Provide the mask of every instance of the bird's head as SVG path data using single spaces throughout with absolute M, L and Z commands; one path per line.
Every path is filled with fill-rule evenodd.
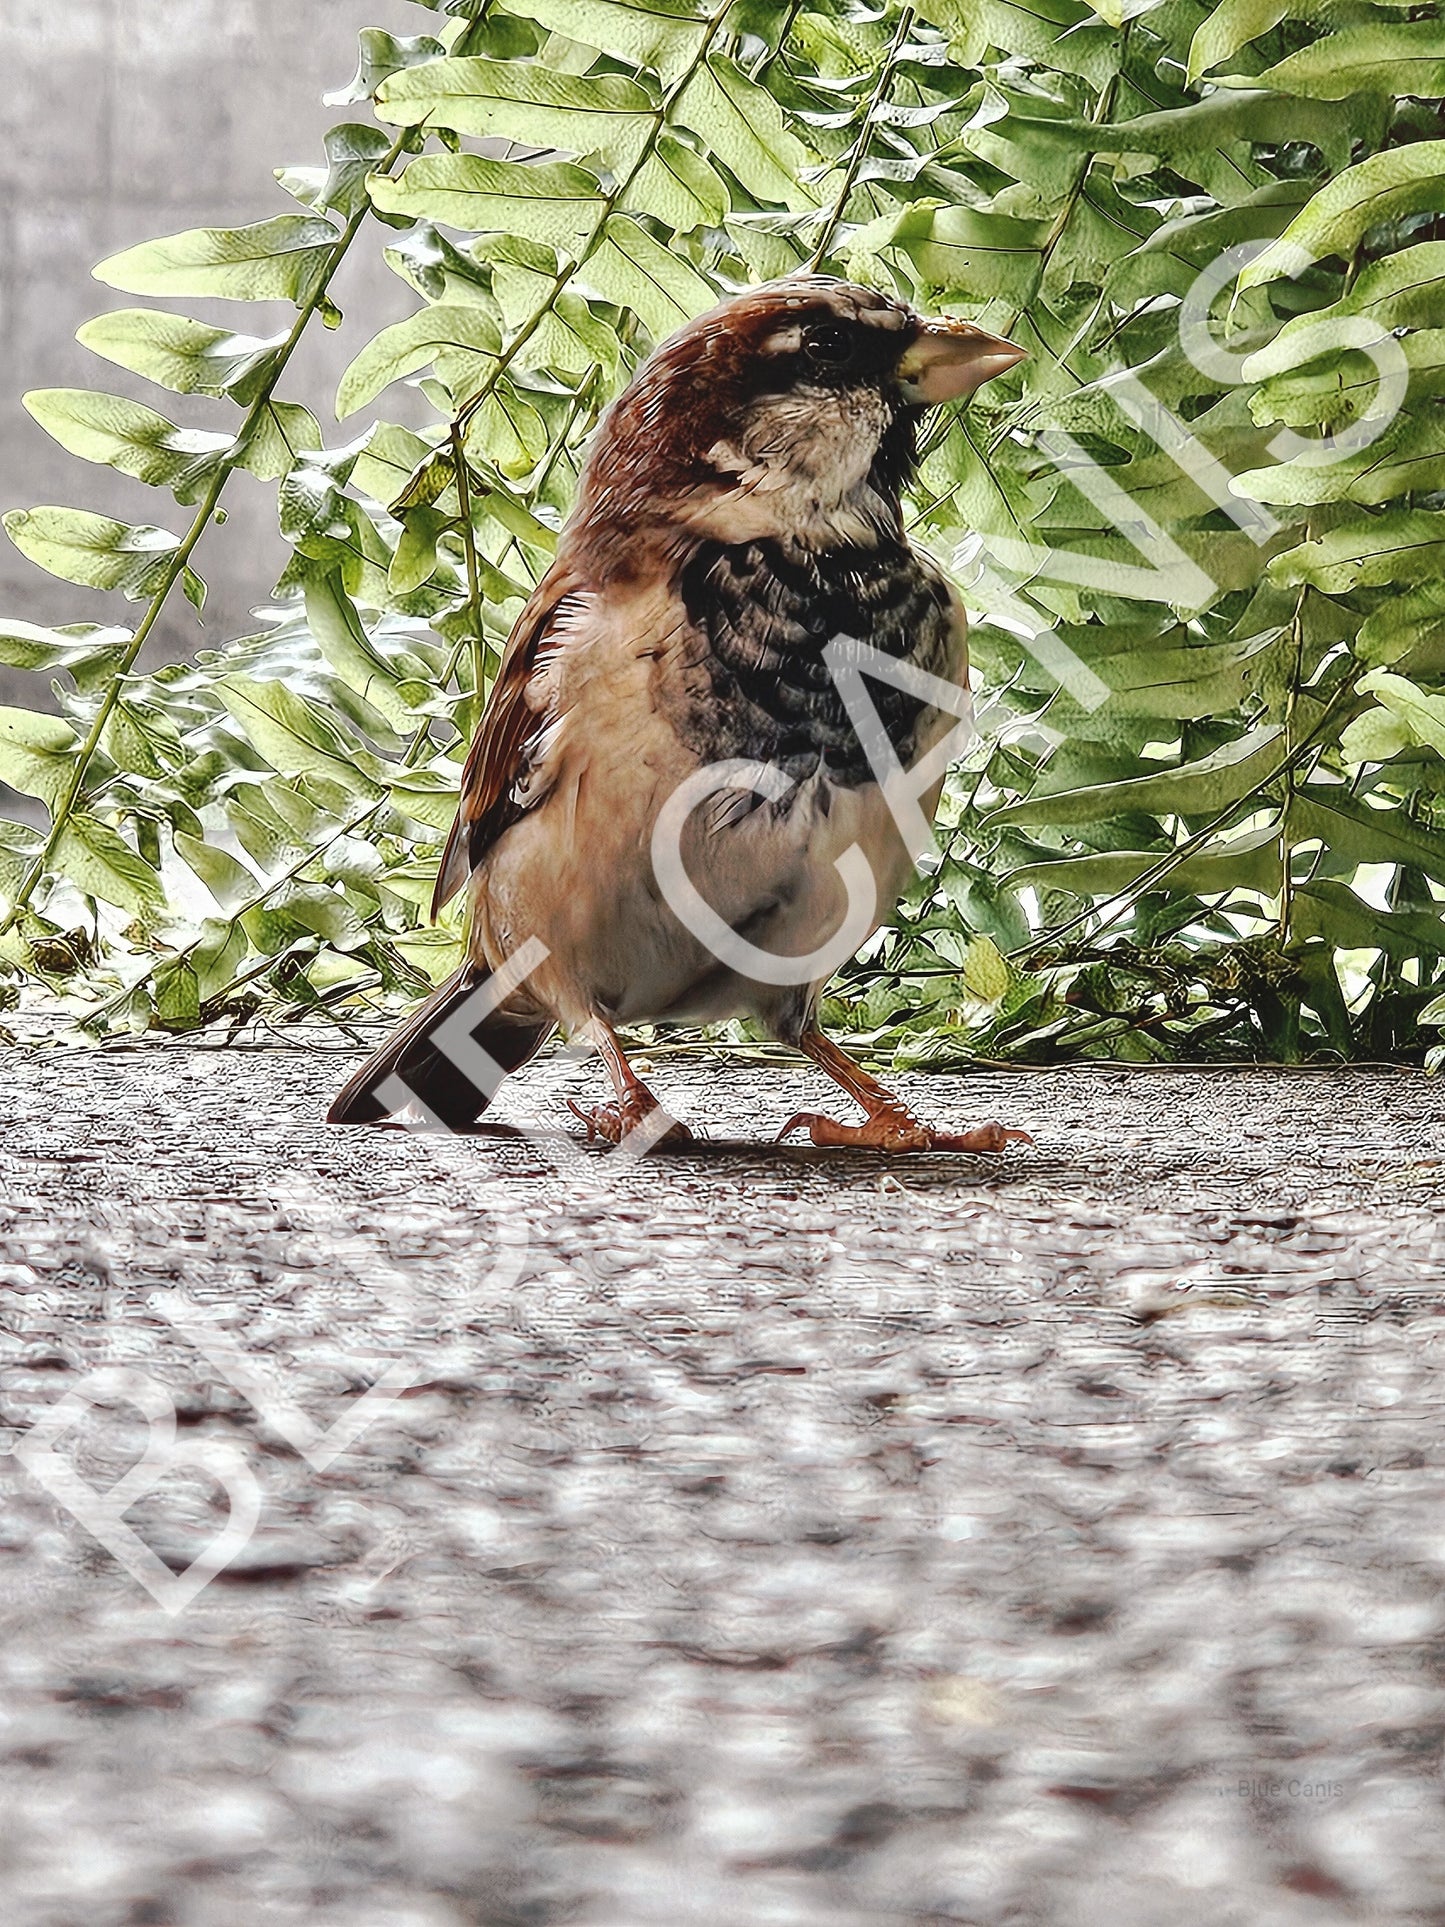
M 798 275 L 747 291 L 697 318 L 661 345 L 604 417 L 584 470 L 577 509 L 578 522 L 621 535 L 647 526 L 733 543 L 783 535 L 816 545 L 873 539 L 900 526 L 899 496 L 914 467 L 918 416 L 932 404 L 960 399 L 1023 358 L 1023 350 L 967 321 L 925 320 L 909 306 L 874 290 L 822 276 Z

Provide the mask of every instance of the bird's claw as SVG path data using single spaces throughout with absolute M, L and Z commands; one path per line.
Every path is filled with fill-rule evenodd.
M 799 1127 L 806 1128 L 813 1144 L 819 1147 L 855 1146 L 897 1153 L 916 1151 L 959 1151 L 977 1154 L 1003 1153 L 1010 1141 L 1033 1142 L 1029 1133 L 993 1122 L 962 1132 L 946 1132 L 926 1126 L 901 1109 L 880 1109 L 859 1125 L 844 1124 L 820 1114 L 799 1113 L 789 1120 L 775 1141 L 781 1142 Z
M 693 1141 L 693 1134 L 685 1124 L 673 1119 L 651 1139 L 652 1122 L 661 1108 L 655 1100 L 641 1094 L 631 1094 L 626 1098 L 586 1107 L 571 1099 L 567 1100 L 569 1109 L 585 1125 L 588 1143 L 601 1139 L 618 1146 L 640 1128 L 651 1140 L 647 1148 L 657 1144 L 676 1145 Z
M 1030 1133 L 1021 1129 L 1005 1127 L 995 1120 L 968 1131 L 957 1133 L 929 1129 L 930 1149 L 945 1151 L 960 1151 L 984 1154 L 1003 1153 L 1010 1142 L 1016 1141 L 1031 1146 L 1035 1142 Z

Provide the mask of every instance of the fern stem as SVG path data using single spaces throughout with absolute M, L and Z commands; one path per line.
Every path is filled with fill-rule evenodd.
M 1278 922 L 1279 938 L 1282 946 L 1290 941 L 1293 906 L 1291 819 L 1297 787 L 1297 774 L 1293 765 L 1287 762 L 1284 799 L 1279 827 L 1280 892 Z M 1284 719 L 1285 742 L 1287 750 L 1292 751 L 1296 717 L 1303 673 L 1304 651 L 1303 619 L 1308 587 L 1301 585 L 1291 624 L 1293 652 Z M 1312 525 L 1307 518 L 1305 540 L 1311 539 Z
M 1040 262 L 1036 294 L 1042 294 L 1044 280 L 1054 253 L 1076 211 L 1096 157 L 1087 153 L 1040 247 Z M 1124 56 L 1127 51 L 1132 21 L 1126 21 L 1121 32 L 1120 67 L 1100 90 L 1087 119 L 1091 125 L 1106 125 L 1114 111 Z M 992 454 L 1014 428 L 1026 426 L 1040 411 L 1040 402 L 1025 400 L 1014 414 L 1004 414 L 988 450 Z M 1021 319 L 1029 312 L 1029 302 L 1014 308 L 1009 319 L 999 331 L 1009 338 Z M 1082 336 L 1081 330 L 1056 360 L 1056 366 L 1066 367 Z M 1103 299 L 1102 292 L 1092 314 L 1097 315 Z M 1136 317 L 1132 314 L 1119 324 L 1120 328 Z M 1041 343 L 1046 339 L 1036 327 L 1034 331 Z M 1092 325 L 1093 315 L 1084 327 Z
M 750 71 L 750 77 L 761 86 L 774 64 L 782 55 L 799 14 L 807 0 L 789 0 L 789 5 L 780 25 L 776 39 L 757 63 Z
M 469 468 L 459 423 L 454 422 L 449 430 L 460 511 L 460 530 L 464 553 L 468 591 L 468 609 L 471 621 L 472 691 L 474 703 L 480 703 L 485 675 L 486 640 L 483 624 L 480 578 L 475 531 L 472 520 L 472 501 Z
M 672 112 L 684 91 L 703 66 L 734 0 L 725 0 L 710 17 L 703 36 L 688 66 L 667 90 L 653 114 L 638 156 L 603 199 L 600 212 L 588 238 L 576 256 L 563 262 L 542 300 L 497 359 L 478 390 L 458 410 L 453 427 L 463 432 L 550 312 L 575 275 L 581 270 L 604 236 L 606 227 L 655 149 L 657 141 L 670 123 Z
M 236 466 L 237 456 L 269 405 L 277 385 L 305 331 L 322 304 L 335 273 L 370 211 L 369 201 L 357 209 L 333 245 L 325 267 L 304 302 L 261 387 L 245 415 L 230 452 L 219 463 L 188 530 L 169 558 L 164 574 L 101 699 L 87 735 L 79 747 L 70 777 L 54 812 L 46 838 L 0 921 L 0 936 L 10 930 L 47 873 L 83 791 L 85 779 L 128 676 L 218 507 L 221 495 Z M 403 128 L 375 171 L 388 174 L 405 148 L 412 130 Z
M 1287 779 L 1318 746 L 1327 724 L 1334 719 L 1347 698 L 1355 693 L 1348 679 L 1341 683 L 1319 714 L 1315 724 L 1264 782 L 1223 808 L 1200 829 L 1169 851 L 1127 886 L 1107 896 L 1059 926 L 1043 932 L 1009 956 L 1016 961 L 1026 961 L 1040 950 L 1077 930 L 1112 904 L 1117 906 L 1102 917 L 1092 935 L 1096 936 L 1125 914 L 1142 895 L 1154 889 L 1190 857 L 1206 846 L 1236 816 L 1267 805 L 1264 786 L 1283 777 Z
M 818 272 L 826 259 L 843 219 L 871 142 L 876 115 L 884 104 L 915 19 L 913 7 L 904 6 L 865 110 L 858 134 L 845 166 L 843 181 L 826 217 L 813 251 L 805 265 L 805 272 Z

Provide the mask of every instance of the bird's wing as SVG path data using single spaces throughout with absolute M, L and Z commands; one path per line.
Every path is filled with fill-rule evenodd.
M 509 638 L 476 735 L 463 770 L 459 809 L 444 850 L 431 907 L 432 917 L 463 887 L 479 859 L 524 806 L 513 799 L 513 788 L 526 771 L 529 742 L 541 734 L 548 719 L 530 691 L 547 641 L 563 621 L 577 586 L 571 568 L 559 561 L 541 580 L 519 616 Z

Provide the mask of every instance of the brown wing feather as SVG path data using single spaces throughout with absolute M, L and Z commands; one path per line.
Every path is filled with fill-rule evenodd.
M 512 630 L 462 774 L 459 809 L 444 850 L 431 907 L 433 919 L 466 882 L 479 859 L 509 819 L 508 799 L 514 783 L 524 770 L 526 743 L 544 727 L 545 716 L 527 704 L 525 693 L 541 647 L 563 601 L 576 587 L 572 565 L 559 559 L 535 588 Z

